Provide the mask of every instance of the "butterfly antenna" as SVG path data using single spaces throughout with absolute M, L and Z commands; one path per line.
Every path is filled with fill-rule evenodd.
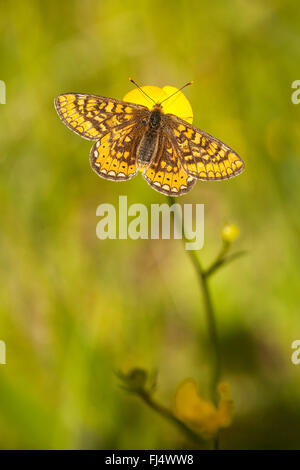
M 164 102 L 178 93 L 186 87 L 193 84 L 193 81 L 191 81 L 187 83 L 178 90 L 177 90 L 172 94 L 166 98 L 161 102 L 159 103 L 160 105 Z
M 143 94 L 153 102 L 154 102 L 155 105 L 156 103 L 142 88 L 131 78 L 129 78 L 129 81 L 133 83 Z

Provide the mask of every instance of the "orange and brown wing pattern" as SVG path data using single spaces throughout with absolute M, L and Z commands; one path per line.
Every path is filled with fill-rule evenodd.
M 135 123 L 128 125 L 124 125 L 123 127 L 114 129 L 105 135 L 93 145 L 90 154 L 90 162 L 93 169 L 98 175 L 104 178 L 119 181 L 126 180 L 131 178 L 137 173 L 136 156 L 136 147 L 139 135 L 138 134 L 136 124 Z
M 183 169 L 181 165 L 178 153 L 165 133 L 161 133 L 158 147 L 158 151 L 155 157 L 150 162 L 143 172 L 143 175 L 149 185 L 158 191 L 165 194 L 174 196 L 186 193 L 194 186 L 196 179 L 186 173 Z
M 55 100 L 55 107 L 60 118 L 71 130 L 83 137 L 90 140 L 97 140 L 112 129 L 121 125 L 126 124 L 133 120 L 139 112 L 146 112 L 148 109 L 143 106 L 94 95 L 70 93 L 59 95 Z
M 227 179 L 236 176 L 242 172 L 244 168 L 244 164 L 241 158 L 232 149 L 222 142 L 212 136 L 182 120 L 173 115 L 169 115 L 173 138 L 172 139 L 180 154 L 181 162 L 183 169 L 190 175 L 201 180 L 218 180 Z

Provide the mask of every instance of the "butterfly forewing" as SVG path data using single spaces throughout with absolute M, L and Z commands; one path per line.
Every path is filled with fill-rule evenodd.
M 72 130 L 83 137 L 90 140 L 97 140 L 112 129 L 119 126 L 135 121 L 139 112 L 148 112 L 147 108 L 143 106 L 94 95 L 69 93 L 58 96 L 55 100 L 55 106 L 59 116 L 64 123 Z
M 229 147 L 225 144 L 212 136 L 198 129 L 174 115 L 169 115 L 170 119 L 170 128 L 172 129 L 173 141 L 179 152 L 182 166 L 186 173 L 200 180 L 219 180 L 231 178 L 241 173 L 244 168 L 244 164 L 240 157 Z

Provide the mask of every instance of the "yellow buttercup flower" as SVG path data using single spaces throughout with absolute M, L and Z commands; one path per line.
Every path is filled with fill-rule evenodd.
M 193 123 L 193 113 L 191 105 L 185 95 L 175 87 L 171 86 L 165 86 L 162 88 L 155 86 L 142 86 L 141 89 L 157 103 L 161 102 L 176 92 L 177 92 L 175 96 L 165 101 L 162 105 L 164 113 L 171 113 L 190 123 Z M 146 106 L 151 110 L 154 104 L 149 98 L 148 98 L 137 88 L 130 90 L 124 97 L 123 100 L 129 102 Z
M 177 417 L 191 428 L 198 432 L 206 439 L 211 439 L 216 435 L 220 428 L 224 428 L 231 425 L 233 417 L 233 403 L 231 398 L 229 385 L 224 382 L 219 383 L 218 388 L 220 399 L 217 407 L 210 401 L 204 398 L 199 395 L 196 382 L 192 379 L 187 379 L 179 385 L 175 395 L 174 412 Z
M 239 236 L 240 232 L 240 230 L 238 226 L 234 224 L 230 224 L 228 223 L 224 225 L 221 231 L 221 236 L 224 242 L 231 243 Z

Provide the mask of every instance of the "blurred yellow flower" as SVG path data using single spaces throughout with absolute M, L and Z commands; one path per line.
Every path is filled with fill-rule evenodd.
M 228 224 L 228 223 L 224 225 L 221 231 L 221 236 L 224 242 L 230 243 L 234 241 L 239 235 L 240 234 L 240 230 L 238 226 L 234 224 Z
M 178 91 L 173 97 L 165 101 L 162 106 L 164 112 L 173 114 L 190 123 L 193 121 L 193 113 L 192 108 L 188 100 L 182 92 Z M 155 86 L 144 86 L 140 88 L 157 103 L 161 102 L 177 91 L 178 89 L 172 86 L 165 86 L 162 88 Z M 143 105 L 152 110 L 154 103 L 149 100 L 137 87 L 126 94 L 123 99 L 125 101 Z
M 217 407 L 210 401 L 203 398 L 199 395 L 196 382 L 192 379 L 187 379 L 179 385 L 175 395 L 174 412 L 177 417 L 191 428 L 200 433 L 205 439 L 211 439 L 216 435 L 220 428 L 224 428 L 231 425 L 233 417 L 233 403 L 231 397 L 229 385 L 224 382 L 220 382 L 218 386 L 218 391 L 220 399 Z

